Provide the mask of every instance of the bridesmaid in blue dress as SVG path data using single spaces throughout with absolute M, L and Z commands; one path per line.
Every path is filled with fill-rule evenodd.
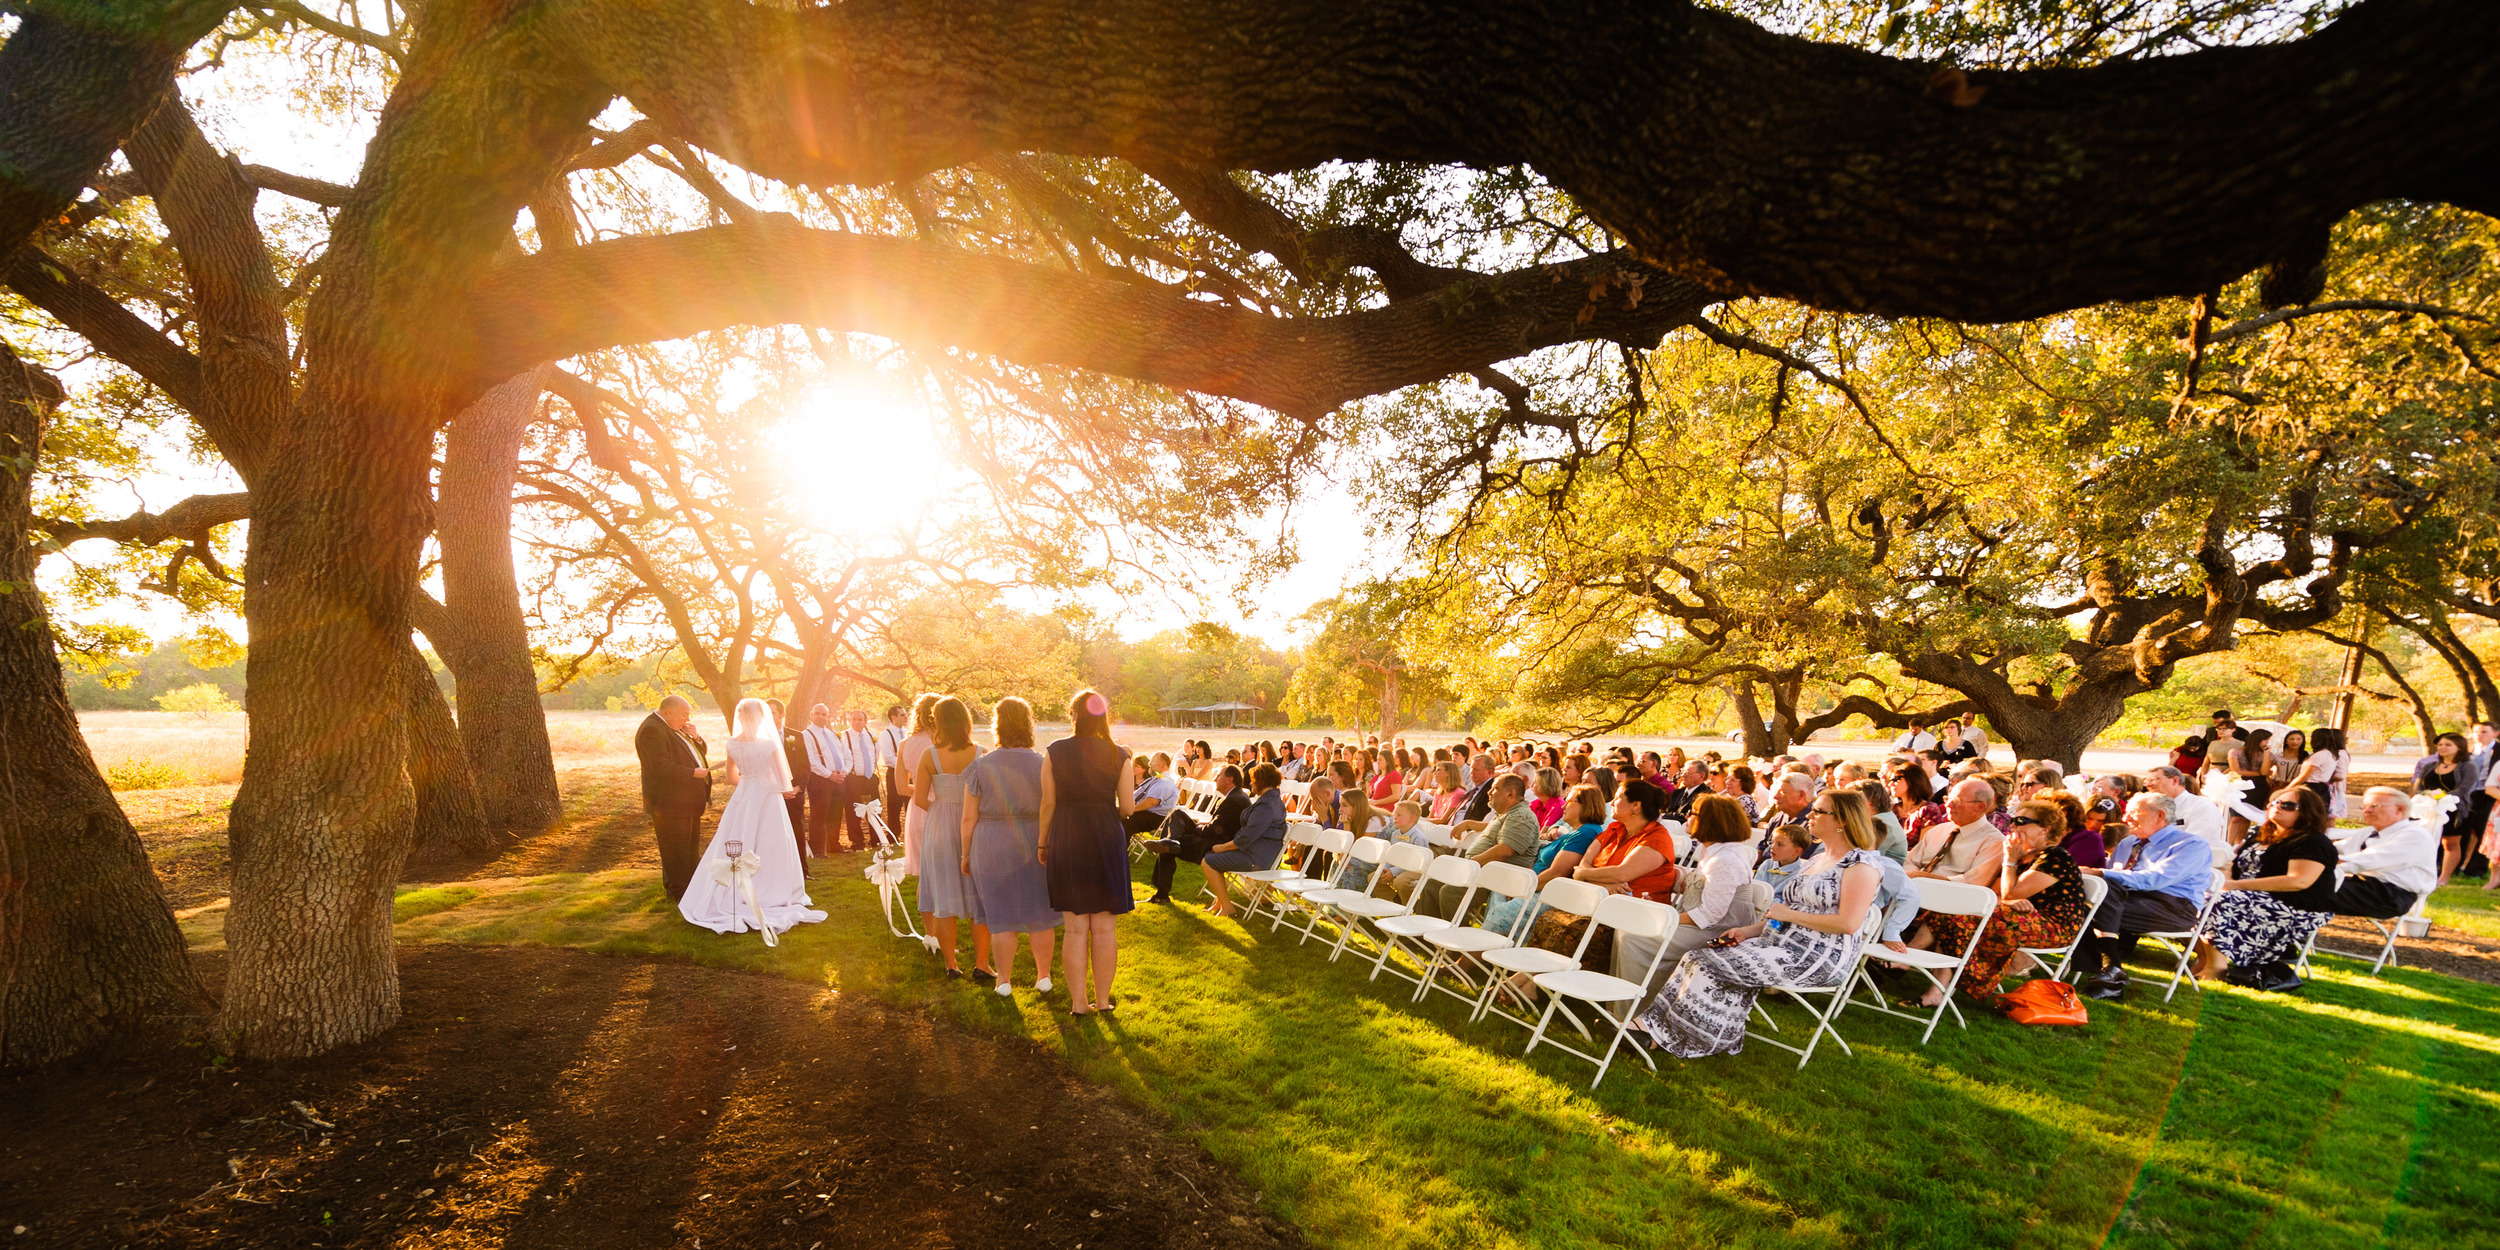
M 975 976 L 991 980 L 989 934 L 977 923 L 972 882 L 962 868 L 964 773 L 981 754 L 971 741 L 970 711 L 961 700 L 950 696 L 940 700 L 933 714 L 932 745 L 923 755 L 913 786 L 913 802 L 926 811 L 918 880 L 918 911 L 933 918 L 930 924 L 949 978 L 963 976 L 955 954 L 960 920 L 974 920 Z
M 1075 734 L 1051 744 L 1042 778 L 1040 820 L 1050 902 L 1064 917 L 1063 969 L 1069 990 L 1072 1015 L 1083 1016 L 1117 1007 L 1112 988 L 1117 962 L 1115 918 L 1135 908 L 1124 820 L 1134 809 L 1134 795 L 1124 783 L 1129 753 L 1110 741 L 1107 699 L 1090 689 L 1077 693 L 1069 706 Z
M 997 748 L 981 756 L 966 772 L 962 869 L 972 882 L 975 919 L 989 931 L 991 959 L 1000 997 L 1011 997 L 1017 933 L 1026 934 L 1036 971 L 1035 990 L 1046 993 L 1052 988 L 1051 965 L 1061 913 L 1051 905 L 1047 879 L 1038 855 L 1041 778 L 1046 759 L 1034 749 L 1033 712 L 1027 701 L 1010 697 L 995 705 L 993 725 Z

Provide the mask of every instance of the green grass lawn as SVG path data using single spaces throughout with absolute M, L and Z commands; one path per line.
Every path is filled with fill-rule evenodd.
M 1666 1060 L 1659 1076 L 1628 1060 L 1591 1094 L 1588 1065 L 1543 1051 L 1523 1061 L 1524 1031 L 1493 1021 L 1471 1026 L 1453 1001 L 1410 1007 L 1403 981 L 1364 982 L 1365 965 L 1324 962 L 1324 948 L 1179 908 L 1145 907 L 1123 922 L 1122 1008 L 1116 1021 L 1080 1022 L 1026 990 L 1010 1003 L 972 982 L 947 982 L 917 944 L 888 937 L 870 886 L 852 872 L 815 890 L 833 917 L 767 950 L 754 936 L 718 937 L 680 923 L 646 873 L 620 871 L 465 881 L 403 890 L 397 904 L 402 941 L 553 944 L 759 971 L 933 1009 L 973 1028 L 1028 1036 L 1201 1141 L 1319 1243 L 1338 1246 L 1883 1245 L 2458 1247 L 2500 1241 L 2500 989 L 2400 968 L 2374 980 L 2333 959 L 2297 997 L 2183 989 L 2170 1005 L 2141 990 L 2126 1006 L 2095 1005 L 2088 1029 L 2028 1029 L 1985 1017 L 1918 1047 L 1915 1025 L 1866 1013 L 1842 1017 L 1855 1056 L 1826 1045 L 1807 1070 L 1772 1047 L 1700 1062 Z
M 2452 928 L 2487 939 L 2500 940 L 2500 892 L 2483 892 L 2481 880 L 2462 880 L 2435 892 L 2427 909 L 2435 925 Z

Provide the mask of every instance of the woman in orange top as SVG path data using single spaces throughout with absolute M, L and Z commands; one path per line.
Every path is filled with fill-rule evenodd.
M 1574 879 L 1601 885 L 1610 893 L 1673 903 L 1677 895 L 1678 872 L 1670 828 L 1659 818 L 1667 801 L 1663 789 L 1648 781 L 1629 780 L 1620 787 L 1614 807 L 1614 821 L 1601 832 L 1572 874 Z M 1538 916 L 1524 944 L 1565 954 L 1575 951 L 1591 918 L 1549 909 Z M 1600 931 L 1580 953 L 1582 967 L 1603 973 L 1611 971 L 1613 930 Z M 1523 1009 L 1533 1009 L 1538 995 L 1532 977 L 1516 973 L 1505 982 L 1503 993 Z

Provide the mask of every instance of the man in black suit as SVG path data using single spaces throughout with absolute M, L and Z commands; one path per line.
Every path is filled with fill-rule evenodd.
M 790 776 L 794 779 L 806 777 L 805 748 L 800 732 L 788 722 L 784 703 L 778 699 L 767 699 L 766 703 L 780 732 L 786 759 L 791 769 Z M 802 785 L 797 792 L 785 798 L 785 806 L 802 862 L 803 874 L 812 878 L 812 852 L 806 840 L 807 791 Z
M 1708 784 L 1710 773 L 1709 764 L 1700 760 L 1694 760 L 1687 763 L 1674 785 L 1668 792 L 1663 814 L 1665 818 L 1680 821 L 1689 820 L 1692 807 L 1699 797 L 1712 791 Z
M 1154 893 L 1148 902 L 1168 903 L 1178 861 L 1200 862 L 1213 847 L 1233 842 L 1253 798 L 1243 786 L 1244 777 L 1238 766 L 1226 765 L 1212 782 L 1219 790 L 1220 799 L 1211 820 L 1203 825 L 1184 812 L 1177 809 L 1166 818 L 1163 838 L 1145 844 L 1158 855 L 1153 872 Z
M 634 741 L 640 766 L 645 810 L 651 814 L 662 865 L 664 892 L 671 905 L 679 901 L 689 884 L 700 855 L 702 819 L 709 804 L 711 779 L 705 743 L 692 726 L 691 706 L 683 697 L 671 695 L 638 728 Z

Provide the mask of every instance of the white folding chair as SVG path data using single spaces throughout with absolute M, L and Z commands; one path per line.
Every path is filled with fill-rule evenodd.
M 1486 952 L 1482 959 L 1496 970 L 1481 991 L 1473 1020 L 1493 1013 L 1531 1030 L 1537 1027 L 1538 1021 L 1502 1009 L 1495 1004 L 1506 973 L 1537 974 L 1562 971 L 1579 966 L 1575 956 L 1523 944 L 1530 929 L 1522 928 L 1517 943 Z M 1609 895 L 1602 885 L 1560 876 L 1546 884 L 1538 897 L 1538 906 L 1526 909 L 1531 918 L 1545 908 L 1571 915 L 1593 918 L 1598 908 Z M 1564 1015 L 1585 1037 L 1590 1035 L 1575 1013 L 1565 1010 Z
M 1311 926 L 1316 923 L 1316 915 L 1298 905 L 1302 896 L 1334 887 L 1334 878 L 1349 860 L 1353 836 L 1349 831 L 1312 826 L 1302 868 L 1295 876 L 1266 883 L 1265 898 L 1275 914 L 1270 931 L 1278 931 L 1290 912 L 1303 911 L 1306 917 L 1303 927 L 1306 937 Z
M 1443 852 L 1450 852 L 1457 850 L 1457 841 L 1451 833 L 1448 825 L 1419 821 L 1416 828 L 1423 836 L 1428 845 Z
M 2083 890 L 2086 897 L 2086 923 L 2078 928 L 2075 937 L 2061 947 L 2019 948 L 2020 952 L 2031 957 L 2052 980 L 2065 980 L 2074 956 L 2090 926 L 2089 922 L 2105 898 L 2108 890 L 2107 882 L 2101 876 L 2088 874 L 2081 877 Z M 2056 958 L 2054 969 L 2050 970 L 2049 959 Z
M 1475 861 L 1457 855 L 1430 856 L 1420 879 L 1409 894 L 1408 912 L 1376 920 L 1373 925 L 1383 939 L 1370 978 L 1374 980 L 1384 970 L 1421 986 L 1422 970 L 1433 956 L 1421 937 L 1428 932 L 1453 928 L 1453 920 L 1419 913 L 1412 909 L 1421 902 L 1424 890 L 1437 882 L 1461 888 L 1464 899 L 1472 895 L 1479 867 Z M 1413 976 L 1390 965 L 1391 955 L 1403 951 L 1413 960 L 1419 972 Z
M 2385 968 L 2398 965 L 2397 941 L 2401 930 L 2401 919 L 2381 919 L 2370 917 L 2352 917 L 2361 920 L 2379 932 L 2382 941 L 2375 955 L 2318 946 L 2318 938 L 2324 931 L 2324 925 L 2313 931 L 2304 945 L 2297 962 L 2297 973 L 2305 979 L 2311 976 L 2310 961 L 2314 954 L 2323 954 L 2372 963 L 2368 975 L 2376 977 Z
M 1285 838 L 1285 845 L 1279 856 L 1279 866 L 1254 872 L 1229 874 L 1229 879 L 1240 881 L 1244 888 L 1245 922 L 1256 914 L 1266 888 L 1271 883 L 1297 879 L 1301 876 L 1300 869 L 1283 866 L 1284 859 L 1293 855 L 1296 847 L 1308 848 L 1312 836 L 1322 831 L 1318 826 L 1307 823 L 1288 822 Z M 1211 894 L 1212 884 L 1204 888 Z
M 1419 980 L 1414 1001 L 1422 1001 L 1428 993 L 1436 990 L 1469 1004 L 1471 1020 L 1479 989 L 1471 980 L 1468 963 L 1479 963 L 1484 953 L 1513 946 L 1526 931 L 1534 915 L 1533 901 L 1538 889 L 1536 873 L 1523 865 L 1495 862 L 1479 866 L 1453 914 L 1464 918 L 1479 895 L 1524 901 L 1511 923 L 1499 931 L 1476 925 L 1452 925 L 1426 930 L 1419 935 L 1424 944 L 1432 948 L 1432 956 Z M 1463 992 L 1437 983 L 1438 974 L 1446 970 L 1465 988 Z
M 904 869 L 904 851 L 899 839 L 882 817 L 881 805 L 874 802 L 854 803 L 854 812 L 867 823 L 872 835 L 871 861 L 864 874 L 876 887 L 886 921 L 893 936 L 926 944 L 930 941 L 917 928 L 914 907 L 899 900 L 900 885 L 908 875 Z
M 1305 896 L 1305 902 L 1315 903 L 1338 917 L 1339 938 L 1329 960 L 1335 962 L 1367 921 L 1377 930 L 1383 921 L 1408 917 L 1412 910 L 1414 893 L 1405 901 L 1375 897 L 1371 892 L 1389 871 L 1420 872 L 1428 868 L 1434 857 L 1428 847 L 1405 843 L 1382 843 L 1376 860 L 1367 860 L 1377 865 L 1361 890 L 1331 890 Z M 1378 839 L 1358 839 L 1352 857 L 1357 861 L 1367 861 L 1363 842 L 1382 842 Z M 1385 952 L 1389 936 L 1382 930 L 1375 943 Z
M 2153 942 L 2164 950 L 2177 954 L 2177 962 L 2162 1000 L 2169 1003 L 2183 980 L 2202 991 L 2202 982 L 2189 973 L 2195 954 L 2195 941 L 2203 933 L 2215 905 L 2223 894 L 2223 886 L 2229 879 L 2226 869 L 2216 867 L 2212 872 L 2205 898 L 2199 909 L 2195 924 L 2187 930 L 2141 934 L 2142 938 Z
M 1883 912 L 1870 902 L 1867 915 L 1858 932 L 1860 955 L 1843 976 L 1828 986 L 1804 986 L 1785 982 L 1767 988 L 1763 994 L 1783 994 L 1797 1001 L 1813 1018 L 1815 1027 L 1803 1048 L 1748 1028 L 1746 1036 L 1801 1055 L 1798 1068 L 1806 1066 L 1821 1037 L 1827 1034 L 1847 1053 L 1854 1053 L 1832 1023 L 1863 966 L 1866 949 L 1874 944 L 1882 929 Z M 1756 1006 L 1773 1032 L 1778 1032 L 1777 1026 L 1757 998 Z M 1813 1003 L 1818 996 L 1825 1000 L 1819 1010 Z
M 1598 1017 L 1615 1021 L 1615 1028 L 1603 1053 L 1591 1054 L 1554 1040 L 1553 1047 L 1597 1064 L 1592 1090 L 1599 1084 L 1628 1033 L 1646 984 L 1654 977 L 1668 947 L 1663 938 L 1679 923 L 1677 910 L 1659 902 L 1632 898 L 1628 895 L 1610 895 L 1601 900 L 1568 970 L 1536 974 L 1535 982 L 1548 996 L 1548 1006 L 1532 1032 L 1524 1055 L 1548 1040 L 1547 1029 L 1566 998 L 1588 1002 Z M 1580 960 L 1600 926 L 1616 929 L 1618 943 L 1625 935 L 1658 938 L 1657 948 L 1638 982 L 1579 968 Z M 1632 1049 L 1654 1073 L 1656 1065 L 1641 1046 Z M 1624 1004 L 1619 1012 L 1607 1010 L 1612 1004 Z
M 1319 919 L 1325 919 L 1338 903 L 1367 897 L 1370 887 L 1379 877 L 1384 867 L 1390 845 L 1386 840 L 1375 836 L 1352 838 L 1346 855 L 1327 884 L 1301 895 L 1301 902 L 1312 911 L 1312 922 L 1305 927 L 1303 940 L 1307 942 Z M 1357 888 L 1347 888 L 1341 884 L 1344 877 L 1355 863 L 1370 864 L 1372 869 Z
M 1927 1019 L 1920 1040 L 1922 1045 L 1931 1039 L 1936 1026 L 1949 1011 L 1961 1028 L 1968 1025 L 1953 1000 L 1953 992 L 1999 902 L 1994 891 L 1980 885 L 1922 878 L 1911 881 L 1923 909 L 1942 915 L 1963 915 L 1977 918 L 1969 938 L 1958 952 L 1912 949 L 1895 952 L 1877 942 L 1867 942 L 1850 994 L 1844 995 L 1835 1016 L 1856 997 L 1855 990 L 1863 988 L 1872 998 L 1871 1010 L 1907 1019 Z M 1873 962 L 1914 970 L 1944 993 L 1938 1007 L 1920 1012 L 1903 1011 L 1890 1005 L 1865 966 Z

